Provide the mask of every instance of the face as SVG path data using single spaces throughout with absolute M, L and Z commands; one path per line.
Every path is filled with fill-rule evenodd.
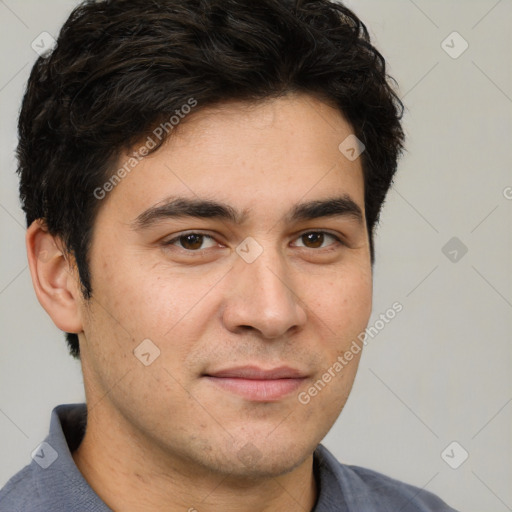
M 363 179 L 360 158 L 350 162 L 337 147 L 352 131 L 339 112 L 310 96 L 293 95 L 253 105 L 232 103 L 191 114 L 162 148 L 142 160 L 103 200 L 95 224 L 90 254 L 93 298 L 82 305 L 84 324 L 80 339 L 84 380 L 91 413 L 110 414 L 117 428 L 126 428 L 146 451 L 185 467 L 241 476 L 281 475 L 305 461 L 328 431 L 343 408 L 354 379 L 360 354 L 352 344 L 367 324 L 371 308 L 371 265 L 365 220 Z M 343 364 L 338 361 L 352 348 L 353 358 Z

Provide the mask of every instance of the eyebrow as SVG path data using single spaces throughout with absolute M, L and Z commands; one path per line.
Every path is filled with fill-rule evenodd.
M 172 218 L 194 217 L 199 218 L 212 218 L 230 222 L 234 224 L 242 224 L 248 215 L 248 210 L 238 211 L 229 205 L 218 201 L 203 199 L 192 199 L 180 197 L 174 197 L 147 209 L 138 216 L 133 223 L 133 229 L 140 230 L 147 228 L 159 222 Z M 342 196 L 300 203 L 294 206 L 284 219 L 289 222 L 309 220 L 327 217 L 350 217 L 361 223 L 363 219 L 362 209 L 347 195 Z

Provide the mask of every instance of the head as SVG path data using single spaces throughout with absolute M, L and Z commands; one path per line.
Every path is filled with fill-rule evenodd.
M 371 45 L 365 25 L 344 6 L 324 0 L 309 1 L 153 0 L 111 0 L 81 3 L 62 28 L 55 51 L 35 62 L 20 113 L 18 154 L 21 198 L 30 228 L 31 266 L 39 299 L 66 336 L 73 356 L 81 354 L 85 382 L 92 396 L 115 388 L 109 404 L 132 426 L 169 451 L 196 460 L 204 452 L 212 465 L 230 471 L 236 463 L 251 471 L 239 456 L 225 455 L 233 444 L 240 450 L 252 439 L 263 458 L 261 471 L 285 471 L 280 455 L 292 454 L 293 465 L 324 436 L 343 407 L 354 378 L 358 359 L 308 406 L 297 401 L 297 392 L 313 383 L 344 353 L 365 327 L 370 314 L 374 230 L 402 148 L 401 105 L 390 85 L 382 55 Z M 285 364 L 297 373 L 295 398 L 252 400 L 224 388 L 230 379 L 215 379 L 227 369 L 255 364 L 268 369 Z M 140 415 L 147 397 L 198 419 L 197 428 L 189 438 L 180 425 L 165 422 L 161 413 Z M 278 416 L 290 418 L 272 435 L 278 449 L 274 458 L 263 454 L 262 443 Z M 345 140 L 362 142 L 365 150 L 353 160 L 341 151 Z M 133 354 L 153 354 L 143 365 Z M 225 405 L 216 411 L 219 396 L 226 397 Z M 326 409 L 321 425 L 314 416 Z M 242 406 L 244 422 L 237 420 Z

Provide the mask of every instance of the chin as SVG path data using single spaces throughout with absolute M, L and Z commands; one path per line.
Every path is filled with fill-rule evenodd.
M 308 445 L 304 444 L 295 444 L 293 447 L 288 444 L 277 445 L 270 443 L 263 444 L 263 448 L 257 448 L 254 444 L 249 441 L 233 453 L 233 446 L 230 447 L 230 455 L 219 465 L 224 466 L 222 469 L 229 473 L 230 477 L 239 477 L 242 484 L 244 480 L 251 481 L 258 479 L 275 478 L 289 473 L 304 463 L 312 455 L 317 443 Z M 216 470 L 221 469 L 217 466 Z

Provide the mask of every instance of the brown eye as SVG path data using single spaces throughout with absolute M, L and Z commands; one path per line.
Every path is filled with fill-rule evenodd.
M 337 245 L 344 245 L 340 238 L 330 233 L 323 231 L 312 231 L 304 233 L 298 237 L 293 245 L 299 247 L 311 249 L 322 249 L 333 248 Z
M 190 253 L 195 252 L 199 254 L 203 254 L 205 250 L 214 248 L 220 246 L 212 236 L 198 232 L 189 232 L 178 235 L 171 239 L 163 242 L 164 245 L 169 248 L 176 247 Z
M 226 246 L 219 242 L 217 237 L 198 231 L 190 231 L 192 230 L 179 233 L 175 233 L 173 238 L 169 239 L 162 239 L 160 243 L 166 258 L 174 259 L 177 262 L 194 264 L 211 262 L 226 254 Z
M 301 235 L 302 241 L 305 246 L 309 248 L 318 248 L 322 246 L 324 242 L 325 238 L 324 233 L 318 232 L 312 232 Z
M 200 249 L 203 243 L 204 239 L 204 235 L 199 234 L 195 234 L 191 234 L 183 235 L 179 237 L 179 242 L 184 249 L 191 250 L 195 250 Z

